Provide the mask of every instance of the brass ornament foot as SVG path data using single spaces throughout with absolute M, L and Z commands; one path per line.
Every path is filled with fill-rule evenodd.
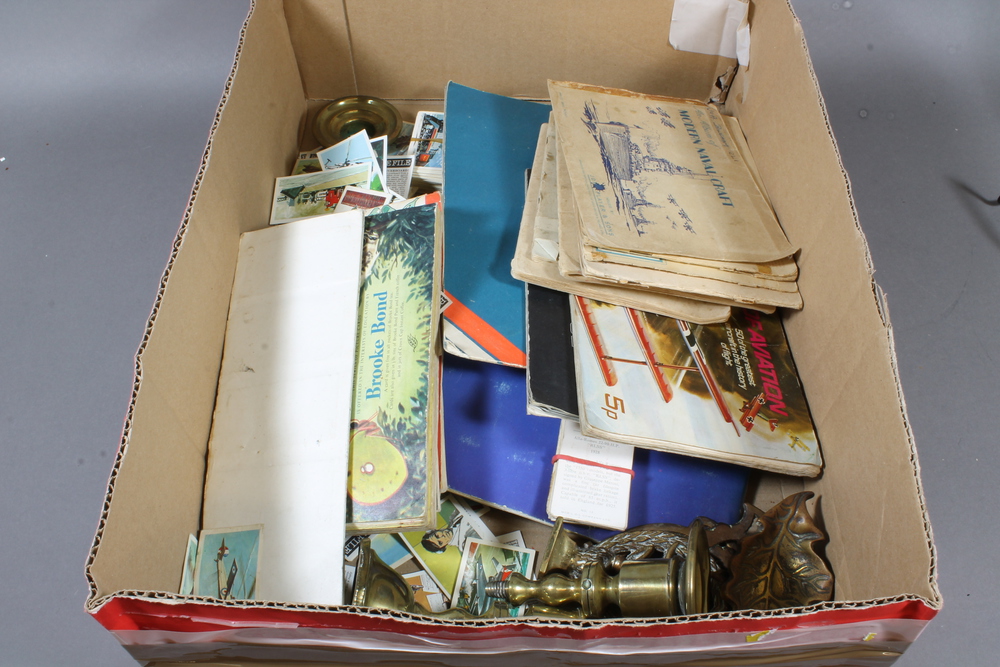
M 584 618 L 629 617 L 659 617 L 703 613 L 709 611 L 709 566 L 708 545 L 704 527 L 698 519 L 687 529 L 685 545 L 686 557 L 675 554 L 669 558 L 622 561 L 610 569 L 600 562 L 593 562 L 584 566 L 577 577 L 551 572 L 534 581 L 515 573 L 506 581 L 493 583 L 487 590 L 487 595 L 505 600 L 513 606 L 532 605 L 535 614 L 547 607 L 577 613 Z

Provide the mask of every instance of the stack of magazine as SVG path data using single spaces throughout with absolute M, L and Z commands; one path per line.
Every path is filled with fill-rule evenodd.
M 537 140 L 540 168 L 529 203 L 533 209 L 524 218 L 513 272 L 527 281 L 702 323 L 726 321 L 731 307 L 747 307 L 771 313 L 776 307 L 799 308 L 803 305 L 797 286 L 796 248 L 788 242 L 767 200 L 738 123 L 711 105 L 696 101 L 651 96 L 573 83 L 549 82 L 553 116 Z

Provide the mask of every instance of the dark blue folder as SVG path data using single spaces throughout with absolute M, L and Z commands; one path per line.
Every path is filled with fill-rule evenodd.
M 558 419 L 527 415 L 525 370 L 445 355 L 443 381 L 443 410 L 447 483 L 452 491 L 519 514 L 548 522 L 546 507 L 560 423 Z M 749 468 L 637 448 L 634 453 L 629 526 L 663 522 L 686 525 L 700 515 L 725 523 L 734 523 L 740 519 Z M 600 540 L 615 533 L 602 529 L 570 525 L 572 529 Z

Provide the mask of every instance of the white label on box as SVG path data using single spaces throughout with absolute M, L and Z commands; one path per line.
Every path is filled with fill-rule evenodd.
M 739 59 L 741 65 L 748 66 L 749 48 L 749 28 L 747 21 L 749 4 L 740 0 L 676 0 L 673 10 L 669 40 L 671 45 L 678 50 Z

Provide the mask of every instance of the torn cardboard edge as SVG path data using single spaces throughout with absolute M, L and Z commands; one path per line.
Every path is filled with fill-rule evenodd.
M 937 579 L 938 565 L 937 551 L 932 526 L 927 508 L 926 497 L 921 480 L 921 469 L 918 452 L 899 375 L 898 360 L 893 328 L 890 319 L 888 297 L 873 277 L 872 285 L 879 314 L 884 323 L 890 355 L 890 362 L 893 374 L 896 380 L 895 387 L 910 450 L 910 461 L 915 479 L 915 484 L 927 539 L 927 544 L 930 555 L 930 570 L 928 582 L 934 594 L 937 608 L 941 607 L 943 600 Z
M 92 567 L 99 550 L 112 503 L 116 481 L 128 448 L 138 394 L 142 384 L 143 368 L 142 358 L 151 336 L 174 263 L 183 244 L 197 196 L 209 165 L 215 136 L 219 127 L 235 81 L 249 26 L 256 7 L 256 1 L 252 0 L 248 13 L 241 26 L 230 72 L 227 78 L 211 125 L 197 173 L 190 194 L 171 247 L 171 251 L 157 287 L 156 295 L 134 358 L 133 380 L 131 394 L 123 424 L 120 442 L 107 484 L 107 489 L 96 531 L 85 566 L 85 574 L 90 592 L 85 605 L 89 611 L 99 591 L 97 583 L 92 572 Z

